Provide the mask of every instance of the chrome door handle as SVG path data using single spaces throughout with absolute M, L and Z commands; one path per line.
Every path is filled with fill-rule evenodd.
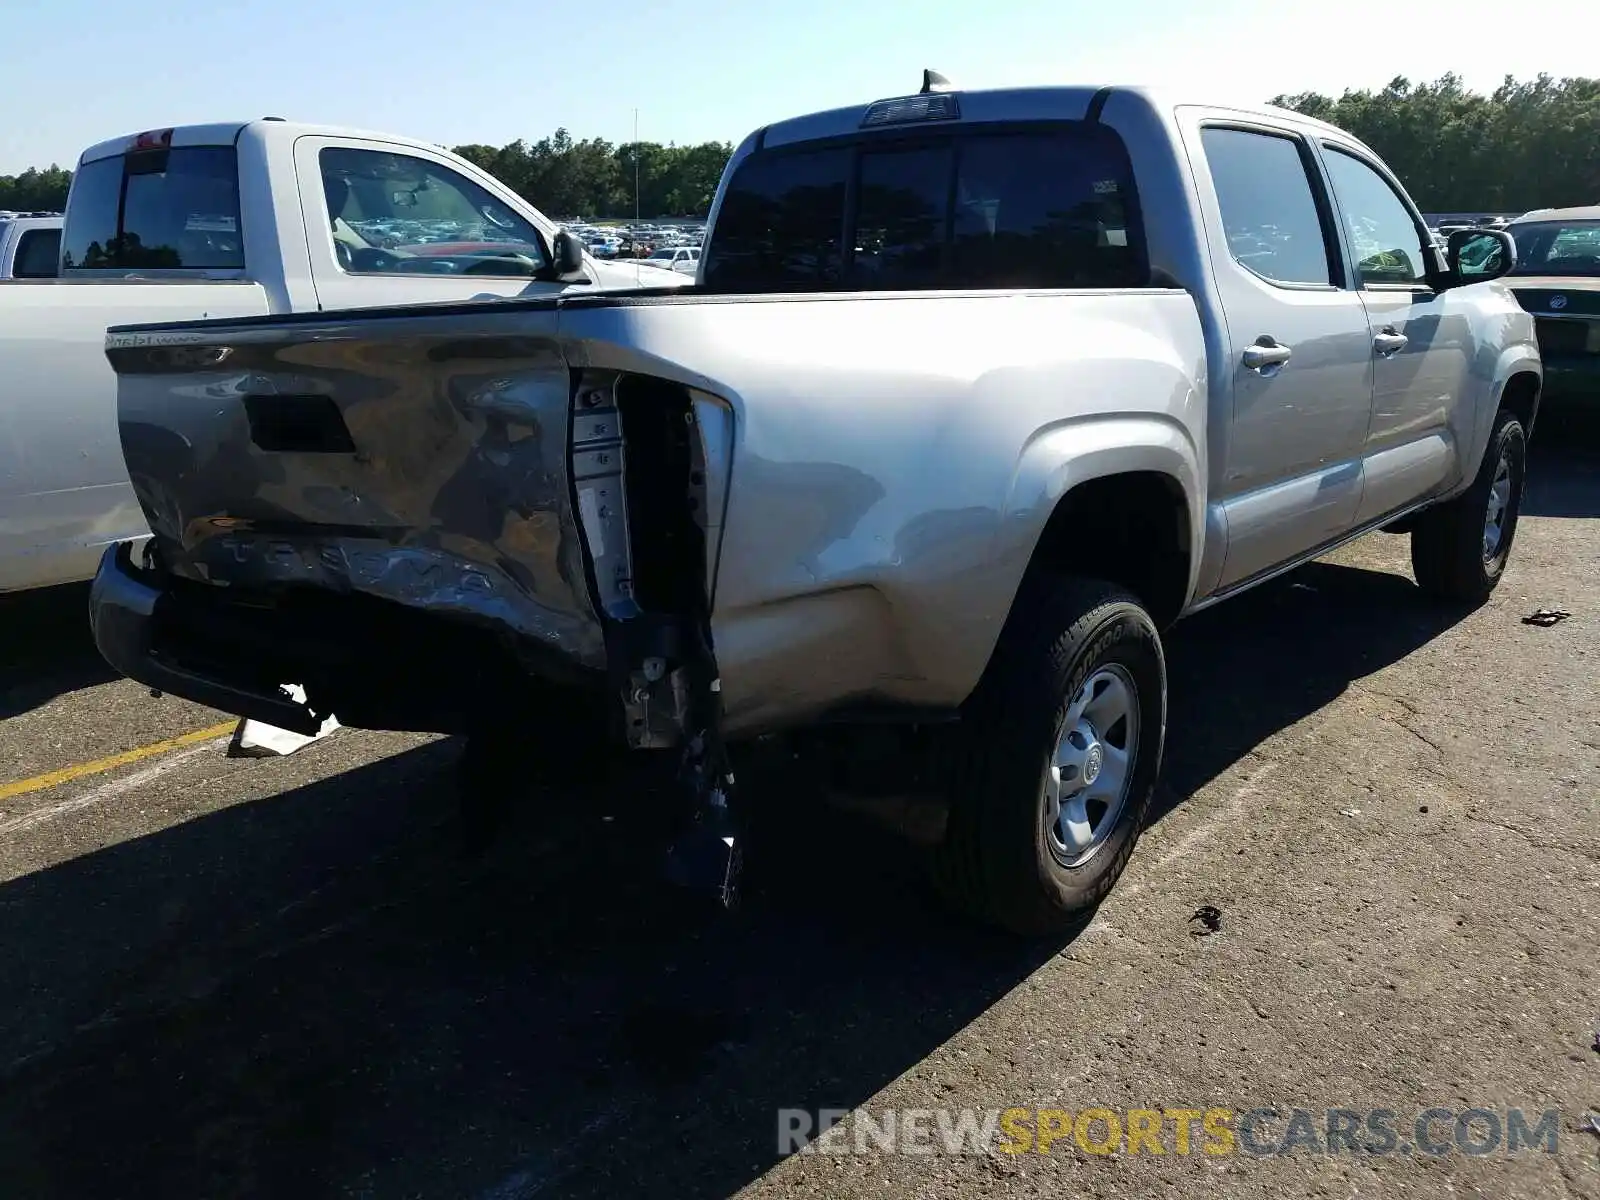
M 1255 344 L 1248 347 L 1242 352 L 1242 362 L 1247 369 L 1260 371 L 1265 368 L 1286 363 L 1291 357 L 1291 348 L 1278 342 L 1269 335 L 1263 335 Z
M 1403 349 L 1408 343 L 1408 336 L 1397 332 L 1392 326 L 1375 335 L 1373 341 L 1374 348 L 1377 353 L 1384 356 L 1392 355 Z

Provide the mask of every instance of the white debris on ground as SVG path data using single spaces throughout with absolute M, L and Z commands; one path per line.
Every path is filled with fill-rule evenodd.
M 264 757 L 288 755 L 327 736 L 339 727 L 337 718 L 330 716 L 316 734 L 306 735 L 279 728 L 263 722 L 242 718 L 235 730 L 227 752 L 230 757 Z M 303 687 L 296 685 L 283 685 L 297 703 L 305 703 L 306 695 Z

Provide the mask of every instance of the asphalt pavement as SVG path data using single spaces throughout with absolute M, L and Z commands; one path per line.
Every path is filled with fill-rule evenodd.
M 488 853 L 468 853 L 458 835 L 450 739 L 344 730 L 286 759 L 227 759 L 222 715 L 115 679 L 89 645 L 81 587 L 4 600 L 0 620 L 0 1193 L 9 1198 L 157 1197 L 910 1196 L 1600 1196 L 1600 1136 L 1584 1123 L 1600 1096 L 1600 441 L 1541 432 L 1511 570 L 1489 605 L 1465 616 L 1430 607 L 1410 582 L 1406 537 L 1376 534 L 1174 630 L 1168 763 L 1154 818 L 1120 886 L 1074 938 L 1026 946 L 950 919 L 929 899 L 903 813 L 794 803 L 740 913 L 713 921 L 666 902 L 656 880 L 658 805 L 648 789 L 601 781 L 580 794 L 529 796 Z M 1327 1110 L 1394 1113 L 1394 1147 L 1329 1148 Z M 778 1135 L 830 1109 L 853 1112 L 824 1151 L 790 1152 Z M 1012 1132 L 973 1151 L 906 1133 L 994 1119 Z M 1135 1110 L 1157 1115 L 1157 1145 L 1107 1141 Z M 1558 1115 L 1515 1154 L 1508 1148 L 1512 1108 L 1529 1124 Z M 1461 1140 L 1453 1115 L 1486 1109 L 1501 1134 L 1487 1152 L 1486 1115 Z M 1432 1109 L 1437 1144 L 1417 1145 L 1415 1115 Z M 1551 627 L 1522 623 L 1537 608 L 1572 614 Z M 1193 1139 L 1177 1140 L 1178 1110 L 1194 1110 Z M 1202 1138 L 1206 1112 L 1232 1133 Z

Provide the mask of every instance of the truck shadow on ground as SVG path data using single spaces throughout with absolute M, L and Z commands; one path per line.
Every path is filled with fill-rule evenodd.
M 1522 508 L 1523 515 L 1538 517 L 1582 518 L 1600 515 L 1600 414 L 1555 410 L 1540 415 L 1529 448 L 1528 480 Z
M 440 742 L 263 800 L 234 806 L 0 886 L 0 1173 L 10 1194 L 33 1196 L 725 1196 L 778 1162 L 778 1109 L 857 1106 L 950 1040 L 1062 947 L 1017 944 L 945 918 L 926 898 L 915 850 L 883 826 L 846 812 L 795 812 L 772 843 L 745 912 L 707 924 L 666 903 L 656 881 L 658 806 L 625 788 L 528 807 L 486 858 L 465 858 L 456 847 L 450 742 Z M 1266 738 L 1434 636 L 1450 622 L 1401 577 L 1320 562 L 1184 625 L 1173 635 L 1170 767 L 1158 817 Z
M 0 721 L 38 707 L 63 694 L 119 678 L 97 651 L 88 624 L 89 584 L 73 584 L 25 592 L 0 594 L 0 700 Z
M 447 741 L 89 854 L 0 886 L 0 1173 L 10 1194 L 33 1196 L 722 1196 L 750 1182 L 778 1162 L 778 1109 L 858 1106 L 958 1034 L 1062 947 L 1016 944 L 950 920 L 927 899 L 915 850 L 880 823 L 835 810 L 796 811 L 770 849 L 746 911 L 709 924 L 666 902 L 655 881 L 660 808 L 626 787 L 529 807 L 485 858 L 458 852 Z M 1179 626 L 1170 639 L 1172 717 L 1166 777 L 1152 818 L 1158 820 L 1265 740 L 1436 636 L 1457 618 L 1424 600 L 1407 577 L 1319 562 Z M 1548 441 L 1536 448 L 1530 516 L 1600 512 L 1588 450 Z M 42 608 L 94 671 L 79 599 Z

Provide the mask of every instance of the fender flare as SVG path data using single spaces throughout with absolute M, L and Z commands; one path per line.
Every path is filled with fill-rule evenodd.
M 1542 363 L 1535 344 L 1518 341 L 1502 349 L 1494 362 L 1487 402 L 1481 405 L 1476 417 L 1470 453 L 1462 456 L 1462 480 L 1456 491 L 1463 490 L 1474 477 L 1480 461 L 1486 451 L 1495 418 L 1502 404 L 1506 387 L 1514 376 L 1525 373 L 1532 374 L 1539 380 L 1541 391 L 1543 379 Z M 1537 415 L 1537 397 L 1534 410 Z
M 1185 503 L 1190 550 L 1185 602 L 1191 601 L 1197 584 L 1205 542 L 1204 459 L 1187 429 L 1175 419 L 1148 413 L 1112 413 L 1063 420 L 1041 427 L 1025 443 L 1014 467 L 990 563 L 996 570 L 1012 573 L 1018 585 L 1042 533 L 1061 499 L 1076 487 L 1091 480 L 1129 473 L 1151 473 L 1166 476 L 1175 484 Z

